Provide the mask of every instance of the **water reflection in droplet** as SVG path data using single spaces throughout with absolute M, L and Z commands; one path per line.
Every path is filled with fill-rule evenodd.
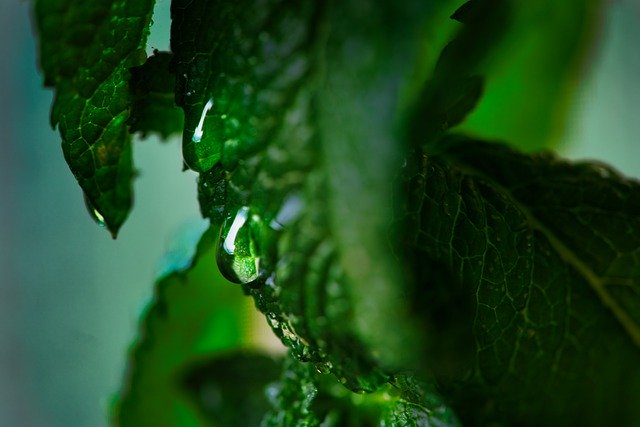
M 202 112 L 198 125 L 195 130 L 192 139 L 193 142 L 196 143 L 200 142 L 203 136 L 204 132 L 204 125 L 205 119 L 207 114 L 214 104 L 213 98 L 210 98 L 205 105 Z
M 226 279 L 234 283 L 243 284 L 252 283 L 265 275 L 264 269 L 261 269 L 261 260 L 258 249 L 259 243 L 256 238 L 256 232 L 253 228 L 260 224 L 255 224 L 255 220 L 249 217 L 249 207 L 243 206 L 232 216 L 227 217 L 222 226 L 216 258 L 219 269 Z

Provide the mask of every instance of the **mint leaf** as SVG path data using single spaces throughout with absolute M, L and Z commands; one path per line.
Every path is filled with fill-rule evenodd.
M 374 393 L 364 394 L 353 393 L 337 383 L 329 376 L 318 372 L 309 364 L 302 363 L 290 357 L 285 362 L 281 379 L 269 387 L 267 393 L 272 404 L 272 410 L 265 415 L 262 425 L 266 427 L 295 426 L 360 426 L 379 425 L 402 426 L 431 426 L 454 427 L 460 424 L 452 412 L 428 385 L 407 374 L 398 375 Z
M 272 407 L 264 416 L 262 423 L 263 427 L 274 427 L 281 426 L 285 427 L 304 426 L 312 427 L 319 426 L 321 421 L 311 406 L 317 397 L 318 392 L 313 365 L 301 363 L 291 356 L 284 360 L 282 375 L 279 381 L 269 386 L 266 391 Z
M 179 379 L 193 366 L 214 355 L 238 349 L 251 347 L 246 316 L 250 305 L 239 289 L 229 286 L 220 276 L 213 262 L 217 232 L 210 228 L 201 238 L 195 258 L 187 270 L 173 272 L 158 281 L 154 301 L 148 308 L 141 323 L 140 335 L 132 350 L 125 384 L 113 415 L 116 424 L 124 427 L 145 425 L 166 426 L 201 425 L 200 416 L 185 395 Z
M 131 99 L 128 86 L 129 74 L 128 68 L 142 64 L 146 56 L 144 49 L 153 7 L 153 0 L 130 2 L 123 0 L 81 3 L 65 0 L 38 0 L 35 5 L 35 14 L 40 40 L 40 60 L 46 86 L 55 87 L 56 92 L 51 115 L 52 126 L 59 126 L 64 156 L 85 194 L 91 211 L 105 224 L 115 238 L 131 207 L 132 191 L 131 184 L 132 174 L 131 146 L 127 128 Z
M 454 427 L 460 425 L 459 421 L 451 409 L 434 390 L 427 383 L 420 381 L 414 376 L 406 374 L 401 374 L 395 376 L 388 389 L 397 392 L 398 396 L 387 403 L 383 413 L 384 425 L 399 426 L 409 426 L 413 427 L 424 426 Z M 393 392 L 387 391 L 388 396 Z
M 167 139 L 170 135 L 182 132 L 184 119 L 182 111 L 175 105 L 175 76 L 170 72 L 169 67 L 172 56 L 170 52 L 160 52 L 156 51 L 142 66 L 130 68 L 131 74 L 130 88 L 134 100 L 130 117 L 128 122 L 130 126 L 130 132 L 141 132 L 143 137 L 152 132 L 158 132 L 161 137 Z
M 306 50 L 311 42 L 310 36 L 315 30 L 318 7 L 310 2 L 289 3 L 285 8 L 283 1 L 237 2 L 228 1 L 216 2 L 178 0 L 172 3 L 172 16 L 171 45 L 174 53 L 173 68 L 177 79 L 176 102 L 185 112 L 185 128 L 183 136 L 183 150 L 185 163 L 196 172 L 207 172 L 221 161 L 226 169 L 232 169 L 240 159 L 261 149 L 272 138 L 284 116 L 285 106 L 292 101 L 293 90 L 309 72 L 310 62 Z M 274 33 L 261 33 L 262 28 L 269 24 L 278 26 Z
M 173 3 L 172 49 L 178 85 L 176 98 L 185 112 L 184 152 L 186 164 L 200 172 L 199 197 L 203 214 L 211 219 L 224 219 L 218 250 L 218 263 L 228 279 L 246 285 L 245 290 L 253 295 L 279 337 L 302 359 L 311 360 L 336 373 L 355 388 L 372 389 L 385 378 L 374 365 L 348 324 L 353 323 L 348 301 L 350 297 L 345 285 L 336 282 L 334 296 L 324 297 L 326 280 L 337 281 L 343 277 L 340 266 L 331 267 L 337 254 L 335 244 L 330 241 L 320 245 L 329 235 L 326 209 L 316 207 L 322 200 L 314 200 L 313 195 L 326 194 L 326 174 L 317 163 L 321 154 L 315 115 L 321 33 L 324 17 L 318 4 L 311 2 L 290 3 L 271 1 L 248 7 L 245 3 L 224 2 L 215 6 L 207 1 Z M 319 323 L 306 321 L 306 309 L 313 310 Z M 317 265 L 313 278 L 306 280 L 307 265 Z M 276 272 L 279 257 L 286 254 L 291 258 Z M 292 288 L 280 295 L 282 287 Z M 362 382 L 354 377 L 362 373 Z
M 470 423 L 503 422 L 509 425 L 527 420 L 526 425 L 595 425 L 607 423 L 630 426 L 639 416 L 636 402 L 640 394 L 640 320 L 639 314 L 640 269 L 638 265 L 640 246 L 640 183 L 621 176 L 610 168 L 597 163 L 569 163 L 549 154 L 526 156 L 502 146 L 450 135 L 429 148 L 405 183 L 411 194 L 409 212 L 400 216 L 420 232 L 406 234 L 407 258 L 415 263 L 415 312 L 431 323 L 441 295 L 459 295 L 456 311 L 437 317 L 439 327 L 468 332 L 451 335 L 457 342 L 449 346 L 432 345 L 428 359 L 450 363 L 431 363 L 431 368 L 462 419 Z
M 352 389 L 372 391 L 389 377 L 380 366 L 399 367 L 411 353 L 402 351 L 405 342 L 414 338 L 414 325 L 405 315 L 399 268 L 384 232 L 392 216 L 389 200 L 404 140 L 395 129 L 402 118 L 401 87 L 408 83 L 418 52 L 418 33 L 433 9 L 418 0 L 401 5 L 380 4 L 364 13 L 353 5 L 344 10 L 300 2 L 281 7 L 279 1 L 267 1 L 258 8 L 244 7 L 242 3 L 224 2 L 213 4 L 201 1 L 173 3 L 172 45 L 177 83 L 177 102 L 185 112 L 184 154 L 187 165 L 200 172 L 199 195 L 202 213 L 213 220 L 224 220 L 218 251 L 218 265 L 228 279 L 244 285 L 283 342 L 300 358 L 332 372 Z M 463 31 L 441 57 L 431 88 L 446 83 L 427 104 L 452 126 L 461 122 L 480 97 L 483 82 L 472 70 L 485 54 L 482 49 L 501 33 L 504 12 L 471 8 L 466 20 L 471 29 Z M 456 60 L 467 51 L 474 52 L 460 65 Z M 481 13 L 492 11 L 491 20 Z

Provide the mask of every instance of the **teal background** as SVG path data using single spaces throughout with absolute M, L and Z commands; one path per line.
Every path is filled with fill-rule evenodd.
M 154 139 L 136 143 L 134 158 L 141 175 L 135 182 L 136 200 L 133 212 L 115 242 L 87 216 L 80 191 L 62 159 L 58 134 L 48 126 L 52 91 L 42 89 L 36 63 L 36 47 L 30 21 L 29 1 L 0 0 L 0 205 L 0 426 L 104 426 L 111 396 L 118 390 L 122 381 L 128 347 L 136 333 L 138 316 L 151 295 L 153 278 L 162 267 L 163 254 L 189 230 L 202 229 L 196 205 L 195 175 L 181 172 L 180 150 L 177 139 L 162 144 Z M 597 48 L 581 82 L 562 151 L 573 158 L 597 158 L 611 163 L 627 174 L 640 176 L 640 84 L 640 1 L 633 0 L 611 2 Z M 148 48 L 168 49 L 168 0 L 158 0 L 154 29 Z M 174 253 L 179 260 L 184 254 L 179 243 Z

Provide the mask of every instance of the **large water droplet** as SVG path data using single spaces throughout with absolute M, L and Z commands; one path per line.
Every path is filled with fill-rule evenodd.
M 86 194 L 85 193 L 84 198 L 85 206 L 89 213 L 92 218 L 99 226 L 104 228 L 106 225 L 104 216 L 95 208 L 91 202 Z
M 248 207 L 242 206 L 234 216 L 229 216 L 223 223 L 217 249 L 217 263 L 221 272 L 229 281 L 240 284 L 247 284 L 256 281 L 267 273 L 261 266 L 261 260 L 258 249 L 258 242 L 256 238 L 256 232 L 253 228 L 260 225 L 255 223 L 259 221 L 255 218 L 250 218 Z

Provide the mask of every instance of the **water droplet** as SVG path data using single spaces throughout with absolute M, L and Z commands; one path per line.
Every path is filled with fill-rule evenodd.
M 198 125 L 195 130 L 192 139 L 193 142 L 196 143 L 200 142 L 203 136 L 204 130 L 204 122 L 207 114 L 214 104 L 213 98 L 210 98 L 205 105 L 202 112 Z M 189 92 L 186 93 L 189 94 Z
M 317 372 L 321 374 L 327 374 L 331 372 L 332 367 L 333 367 L 331 362 L 325 361 L 327 362 L 319 362 L 315 363 L 315 367 Z
M 249 215 L 249 209 L 246 205 L 239 209 L 235 215 L 227 217 L 223 224 L 218 244 L 217 255 L 217 263 L 221 272 L 229 281 L 240 284 L 247 284 L 255 281 L 264 276 L 266 272 L 261 267 L 261 260 L 258 250 L 258 243 L 255 237 L 256 232 L 252 228 L 254 220 Z
M 89 199 L 88 196 L 84 195 L 84 199 L 85 205 L 89 213 L 92 218 L 99 226 L 104 228 L 106 225 L 104 216 L 95 208 Z

